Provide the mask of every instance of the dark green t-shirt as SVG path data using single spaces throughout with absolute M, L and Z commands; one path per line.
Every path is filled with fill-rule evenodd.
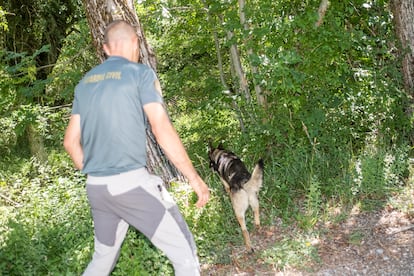
M 156 102 L 163 103 L 162 97 L 155 87 L 156 75 L 152 69 L 145 65 L 131 62 L 124 58 L 111 56 L 105 62 L 88 72 L 76 87 L 73 105 L 72 114 L 79 114 L 81 121 L 81 143 L 84 151 L 83 172 L 95 176 L 105 176 L 117 174 L 146 166 L 146 122 L 143 107 L 146 103 Z

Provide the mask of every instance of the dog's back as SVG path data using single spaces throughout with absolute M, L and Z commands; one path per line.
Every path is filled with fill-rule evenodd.
M 242 188 L 249 189 L 253 189 L 257 193 L 262 185 L 263 177 L 263 170 L 264 164 L 262 159 L 260 159 L 254 169 L 252 174 L 250 174 L 245 165 L 240 158 L 236 156 L 233 152 L 226 150 L 220 144 L 217 148 L 213 148 L 210 146 L 209 158 L 210 160 L 210 165 L 218 174 L 229 186 L 231 192 L 236 192 Z

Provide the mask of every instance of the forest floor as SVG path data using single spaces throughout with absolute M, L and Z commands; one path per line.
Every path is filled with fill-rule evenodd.
M 258 231 L 251 233 L 252 241 L 255 246 L 255 253 L 248 255 L 243 246 L 234 246 L 230 257 L 232 264 L 203 267 L 202 275 L 236 275 L 240 276 L 261 275 L 405 275 L 414 275 L 414 217 L 390 208 L 381 211 L 356 215 L 341 224 L 324 226 L 323 233 L 315 243 L 319 260 L 312 263 L 307 263 L 305 268 L 300 269 L 292 268 L 285 268 L 281 271 L 269 264 L 264 264 L 256 254 L 261 251 L 273 246 L 277 241 L 292 235 L 294 229 L 281 229 L 276 226 L 264 227 Z
M 399 275 L 403 276 L 414 275 L 414 188 L 393 201 L 394 204 L 387 204 L 380 211 L 362 212 L 354 210 L 348 215 L 346 220 L 336 223 L 326 223 L 322 225 L 317 225 L 313 231 L 318 233 L 318 238 L 310 243 L 315 249 L 316 258 L 305 259 L 302 264 L 295 267 L 285 267 L 279 270 L 277 261 L 273 265 L 263 261 L 261 253 L 273 247 L 278 243 L 290 237 L 294 238 L 299 231 L 295 226 L 287 227 L 282 227 L 280 222 L 276 221 L 272 226 L 264 226 L 259 230 L 251 232 L 251 237 L 256 251 L 252 254 L 248 254 L 242 245 L 234 246 L 230 245 L 231 258 L 230 264 L 211 265 L 202 266 L 202 275 L 236 276 L 285 275 L 381 275 Z M 394 208 L 396 201 L 398 206 L 407 206 L 404 212 L 399 208 Z M 285 251 L 279 254 L 287 254 Z

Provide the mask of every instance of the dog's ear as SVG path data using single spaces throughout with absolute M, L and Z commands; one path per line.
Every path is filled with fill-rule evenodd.
M 210 138 L 208 140 L 208 151 L 211 152 L 212 152 L 214 148 L 213 144 L 213 140 L 214 139 Z
M 224 150 L 224 147 L 221 141 L 217 147 L 219 150 Z

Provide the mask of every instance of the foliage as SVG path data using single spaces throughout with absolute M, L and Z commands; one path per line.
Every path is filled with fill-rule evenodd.
M 96 61 L 89 41 L 82 38 L 90 32 L 84 22 L 78 26 L 80 31 L 69 34 L 65 42 L 65 48 L 62 52 L 57 64 L 47 79 L 37 79 L 35 62 L 39 55 L 49 51 L 49 47 L 44 46 L 33 54 L 9 52 L 0 50 L 0 84 L 2 88 L 0 92 L 2 106 L 0 124 L 3 130 L 0 134 L 0 153 L 10 154 L 14 149 L 27 149 L 28 145 L 26 138 L 28 126 L 33 126 L 48 146 L 60 146 L 67 117 L 69 113 L 67 108 L 73 97 L 73 91 L 76 84 L 80 79 L 83 73 L 93 66 Z M 11 65 L 9 61 L 17 59 L 21 62 Z
M 282 269 L 286 267 L 291 266 L 296 267 L 302 269 L 307 269 L 308 264 L 319 260 L 318 256 L 316 252 L 316 248 L 311 244 L 311 238 L 302 235 L 298 237 L 287 237 L 276 243 L 273 247 L 266 250 L 261 254 L 265 262 L 272 266 L 276 269 Z
M 112 274 L 113 275 L 132 275 L 136 276 L 143 275 L 173 275 L 173 271 L 171 263 L 168 260 L 165 255 L 153 246 L 150 241 L 137 231 L 130 229 L 124 242 L 120 258 Z
M 4 10 L 7 11 L 6 15 L 8 30 L 2 37 L 5 48 L 9 51 L 31 55 L 47 44 L 50 50 L 37 56 L 35 63 L 37 69 L 36 74 L 37 78 L 44 80 L 46 79 L 58 57 L 64 39 L 70 32 L 72 27 L 82 16 L 81 1 L 77 0 L 45 1 L 46 0 L 26 1 L 14 0 L 12 1 L 6 0 L 2 2 Z M 20 63 L 19 57 L 16 56 L 9 64 L 16 63 Z
M 49 273 L 56 274 L 79 271 L 88 256 L 84 246 L 92 241 L 88 233 L 92 231 L 85 194 L 81 192 L 83 188 L 82 179 L 78 174 L 74 174 L 71 163 L 65 155 L 55 153 L 50 155 L 48 163 L 44 164 L 33 158 L 29 162 L 17 159 L 8 159 L 9 162 L 17 163 L 15 168 L 7 167 L 7 163 L 0 163 L 3 169 L 0 178 L 2 199 L 7 199 L 2 206 L 1 223 L 2 227 L 0 257 L 0 271 L 6 271 L 11 275 L 45 275 Z M 64 262 L 64 266 L 55 266 Z
M 263 225 L 271 225 L 277 217 L 288 225 L 297 225 L 303 229 L 303 235 L 286 238 L 260 253 L 260 258 L 269 264 L 276 264 L 278 269 L 307 263 L 317 259 L 317 253 L 310 243 L 313 228 L 321 221 L 347 218 L 353 205 L 368 211 L 391 203 L 402 210 L 412 212 L 412 204 L 388 202 L 390 195 L 397 193 L 408 194 L 408 162 L 411 155 L 410 138 L 412 127 L 407 111 L 411 109 L 408 98 L 403 88 L 399 57 L 388 1 L 332 1 L 321 26 L 315 26 L 319 1 L 249 1 L 245 11 L 250 28 L 241 27 L 236 1 L 141 1 L 137 8 L 150 43 L 155 49 L 159 61 L 158 70 L 170 115 L 182 138 L 197 169 L 210 186 L 212 196 L 209 204 L 201 210 L 194 208 L 195 196 L 187 185 L 172 184 L 171 190 L 195 235 L 202 264 L 229 264 L 232 245 L 242 246 L 241 233 L 228 198 L 216 176 L 210 170 L 207 155 L 207 141 L 220 142 L 240 156 L 250 169 L 261 156 L 265 159 L 265 183 L 260 195 Z M 11 275 L 79 275 L 93 252 L 92 226 L 84 190 L 84 177 L 73 170 L 69 157 L 62 153 L 61 142 L 69 114 L 74 87 L 84 73 L 96 63 L 86 21 L 78 19 L 62 40 L 59 58 L 46 78 L 38 78 L 36 60 L 52 51 L 48 43 L 39 44 L 29 52 L 0 50 L 0 129 L 0 194 L 1 198 L 0 271 L 7 271 Z M 173 269 L 165 256 L 140 234 L 130 229 L 113 275 L 170 275 Z M 229 46 L 236 43 L 252 92 L 254 83 L 259 83 L 265 92 L 267 105 L 263 107 L 248 101 L 237 92 L 230 94 L 222 87 L 213 33 L 217 34 L 225 79 L 231 87 L 234 81 L 229 54 Z M 44 140 L 49 156 L 45 163 L 29 155 L 24 137 L 28 126 L 34 127 Z M 336 218 L 328 217 L 331 208 L 338 208 L 341 212 Z M 7 21 L 2 20 L 9 10 L 0 7 L 0 24 Z M 245 132 L 240 129 L 238 115 L 247 123 Z M 227 39 L 227 30 L 236 34 L 232 40 Z M 250 64 L 258 66 L 258 72 L 253 74 Z M 249 215 L 246 226 L 253 227 Z M 44 31 L 43 25 L 33 33 Z
M 0 6 L 0 29 L 4 30 L 2 31 L 6 31 L 8 30 L 8 26 L 6 18 L 6 13 L 3 8 L 4 7 Z
M 64 39 L 62 49 L 56 64 L 48 77 L 51 81 L 45 90 L 44 101 L 51 105 L 65 104 L 69 103 L 73 100 L 74 88 L 75 86 L 86 72 L 96 65 L 98 61 L 94 47 L 92 45 L 89 28 L 87 24 L 86 19 L 82 19 L 72 27 L 73 31 L 68 34 Z
M 287 218 L 294 216 L 304 228 L 311 228 L 317 221 L 327 199 L 336 198 L 349 204 L 361 201 L 368 207 L 383 202 L 392 189 L 401 189 L 407 176 L 411 124 L 406 112 L 409 108 L 409 99 L 402 89 L 401 60 L 395 49 L 396 41 L 391 14 L 386 1 L 358 1 L 331 3 L 322 26 L 316 28 L 317 12 L 320 1 L 291 1 L 288 6 L 284 1 L 265 1 L 247 3 L 245 11 L 250 30 L 240 26 L 236 2 L 204 1 L 205 6 L 188 6 L 186 1 L 143 2 L 138 10 L 159 56 L 159 74 L 165 85 L 166 100 L 176 125 L 189 148 L 193 159 L 207 165 L 206 150 L 207 141 L 223 142 L 226 146 L 240 155 L 251 166 L 260 157 L 264 157 L 271 187 L 265 187 L 264 196 L 272 202 L 278 202 L 280 210 L 275 212 Z M 233 96 L 243 113 L 243 117 L 247 123 L 247 132 L 242 132 L 238 127 L 235 108 L 230 104 L 232 98 L 224 93 L 220 83 L 212 32 L 217 32 L 220 42 L 220 52 L 224 59 L 227 76 L 231 75 L 228 54 L 228 45 L 236 43 L 241 52 L 242 61 L 250 79 L 250 88 L 254 77 L 266 92 L 267 107 L 263 109 L 249 103 L 238 95 Z M 363 166 L 363 184 L 358 183 L 357 166 Z M 260 71 L 254 75 L 248 70 L 250 62 L 257 65 Z M 236 34 L 232 41 L 225 40 L 228 29 Z M 306 199 L 298 206 L 293 198 Z M 248 48 L 254 49 L 253 54 L 247 55 Z

